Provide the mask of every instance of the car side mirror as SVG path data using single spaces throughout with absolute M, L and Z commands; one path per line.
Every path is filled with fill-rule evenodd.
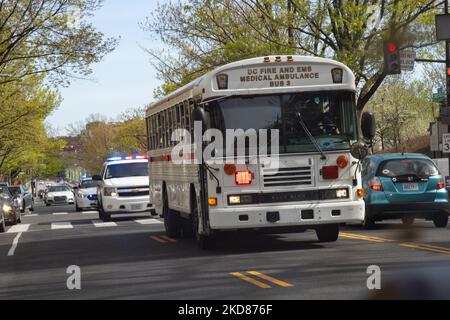
M 101 181 L 102 181 L 102 177 L 99 175 L 94 175 L 92 178 L 93 181 L 98 181 L 96 182 Z
M 366 112 L 362 114 L 361 123 L 361 127 L 362 133 L 365 139 L 371 141 L 375 138 L 376 134 L 376 122 L 375 117 L 373 113 Z

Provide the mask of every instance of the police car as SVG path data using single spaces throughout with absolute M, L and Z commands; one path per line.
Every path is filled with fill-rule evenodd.
M 148 161 L 145 156 L 125 157 L 118 156 L 109 158 L 103 167 L 101 174 L 93 177 L 93 180 L 98 182 L 97 194 L 98 198 L 98 202 L 99 218 L 105 221 L 110 220 L 112 214 L 139 213 L 149 211 L 153 216 L 154 212 L 151 202 L 150 204 Z
M 97 188 L 98 182 L 91 179 L 93 178 L 84 178 L 75 191 L 75 199 L 76 211 L 80 212 L 85 209 L 93 209 L 97 208 Z

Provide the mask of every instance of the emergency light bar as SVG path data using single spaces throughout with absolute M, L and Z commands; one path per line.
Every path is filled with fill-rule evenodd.
M 107 157 L 107 162 L 117 161 L 128 160 L 142 160 L 149 159 L 145 156 L 141 155 L 137 155 L 131 156 L 132 155 L 124 156 L 115 156 L 115 155 L 108 158 Z

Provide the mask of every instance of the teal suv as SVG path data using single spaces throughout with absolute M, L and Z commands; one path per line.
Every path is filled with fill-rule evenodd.
M 449 213 L 449 201 L 444 178 L 435 164 L 429 157 L 421 154 L 382 154 L 380 155 L 372 155 L 364 159 L 362 163 L 363 185 L 366 192 L 365 196 L 366 212 L 363 226 L 367 228 L 372 227 L 376 221 L 381 221 L 387 219 L 401 219 L 404 224 L 409 225 L 413 224 L 416 218 L 432 220 L 437 228 L 447 228 Z

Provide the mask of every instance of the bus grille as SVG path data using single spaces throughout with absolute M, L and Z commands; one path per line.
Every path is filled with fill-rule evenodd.
M 292 167 L 273 169 L 263 169 L 263 175 L 264 187 L 305 186 L 309 186 L 313 184 L 312 167 Z

